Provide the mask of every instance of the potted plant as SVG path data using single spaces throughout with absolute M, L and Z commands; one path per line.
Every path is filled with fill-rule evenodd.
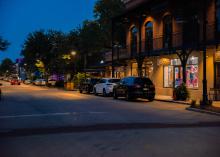
M 179 100 L 183 101 L 187 100 L 188 97 L 189 99 L 189 93 L 187 89 L 185 84 L 183 83 L 181 84 L 175 88 L 174 87 L 173 94 L 173 99 L 175 100 Z

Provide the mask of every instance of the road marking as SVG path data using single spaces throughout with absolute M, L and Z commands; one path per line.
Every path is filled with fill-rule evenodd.
M 108 112 L 66 112 L 64 113 L 52 113 L 38 114 L 22 115 L 16 115 L 4 116 L 0 116 L 0 119 L 5 119 L 14 118 L 18 118 L 33 117 L 37 117 L 52 116 L 60 116 L 73 115 L 88 114 L 104 114 Z

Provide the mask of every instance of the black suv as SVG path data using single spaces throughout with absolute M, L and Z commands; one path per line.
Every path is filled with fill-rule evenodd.
M 90 93 L 94 91 L 93 90 L 94 85 L 101 79 L 95 78 L 85 78 L 87 79 L 83 79 L 80 83 L 79 85 L 79 89 L 80 93 L 83 93 L 85 90 L 86 93 Z
M 123 96 L 121 97 L 126 97 L 127 100 L 129 100 L 137 98 L 145 98 L 149 100 L 149 101 L 153 101 L 155 96 L 155 87 L 151 80 L 149 78 L 143 77 L 126 77 L 122 79 L 119 84 L 114 87 L 113 91 L 113 95 L 114 99 L 118 99 L 116 98 Z

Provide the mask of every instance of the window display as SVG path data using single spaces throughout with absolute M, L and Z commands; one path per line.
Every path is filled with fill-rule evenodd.
M 186 86 L 189 88 L 198 88 L 198 65 L 187 65 L 186 70 L 186 79 L 187 77 L 186 82 Z
M 167 66 L 164 66 L 164 87 L 176 87 L 180 85 L 183 81 L 182 70 L 181 63 L 180 59 L 171 59 L 171 65 Z M 193 56 L 188 59 L 186 69 L 186 84 L 187 88 L 198 88 L 198 57 L 195 57 Z

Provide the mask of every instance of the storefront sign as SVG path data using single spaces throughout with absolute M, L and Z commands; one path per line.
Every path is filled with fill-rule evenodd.
M 158 65 L 170 65 L 171 64 L 171 60 L 167 58 L 160 58 L 158 61 Z

